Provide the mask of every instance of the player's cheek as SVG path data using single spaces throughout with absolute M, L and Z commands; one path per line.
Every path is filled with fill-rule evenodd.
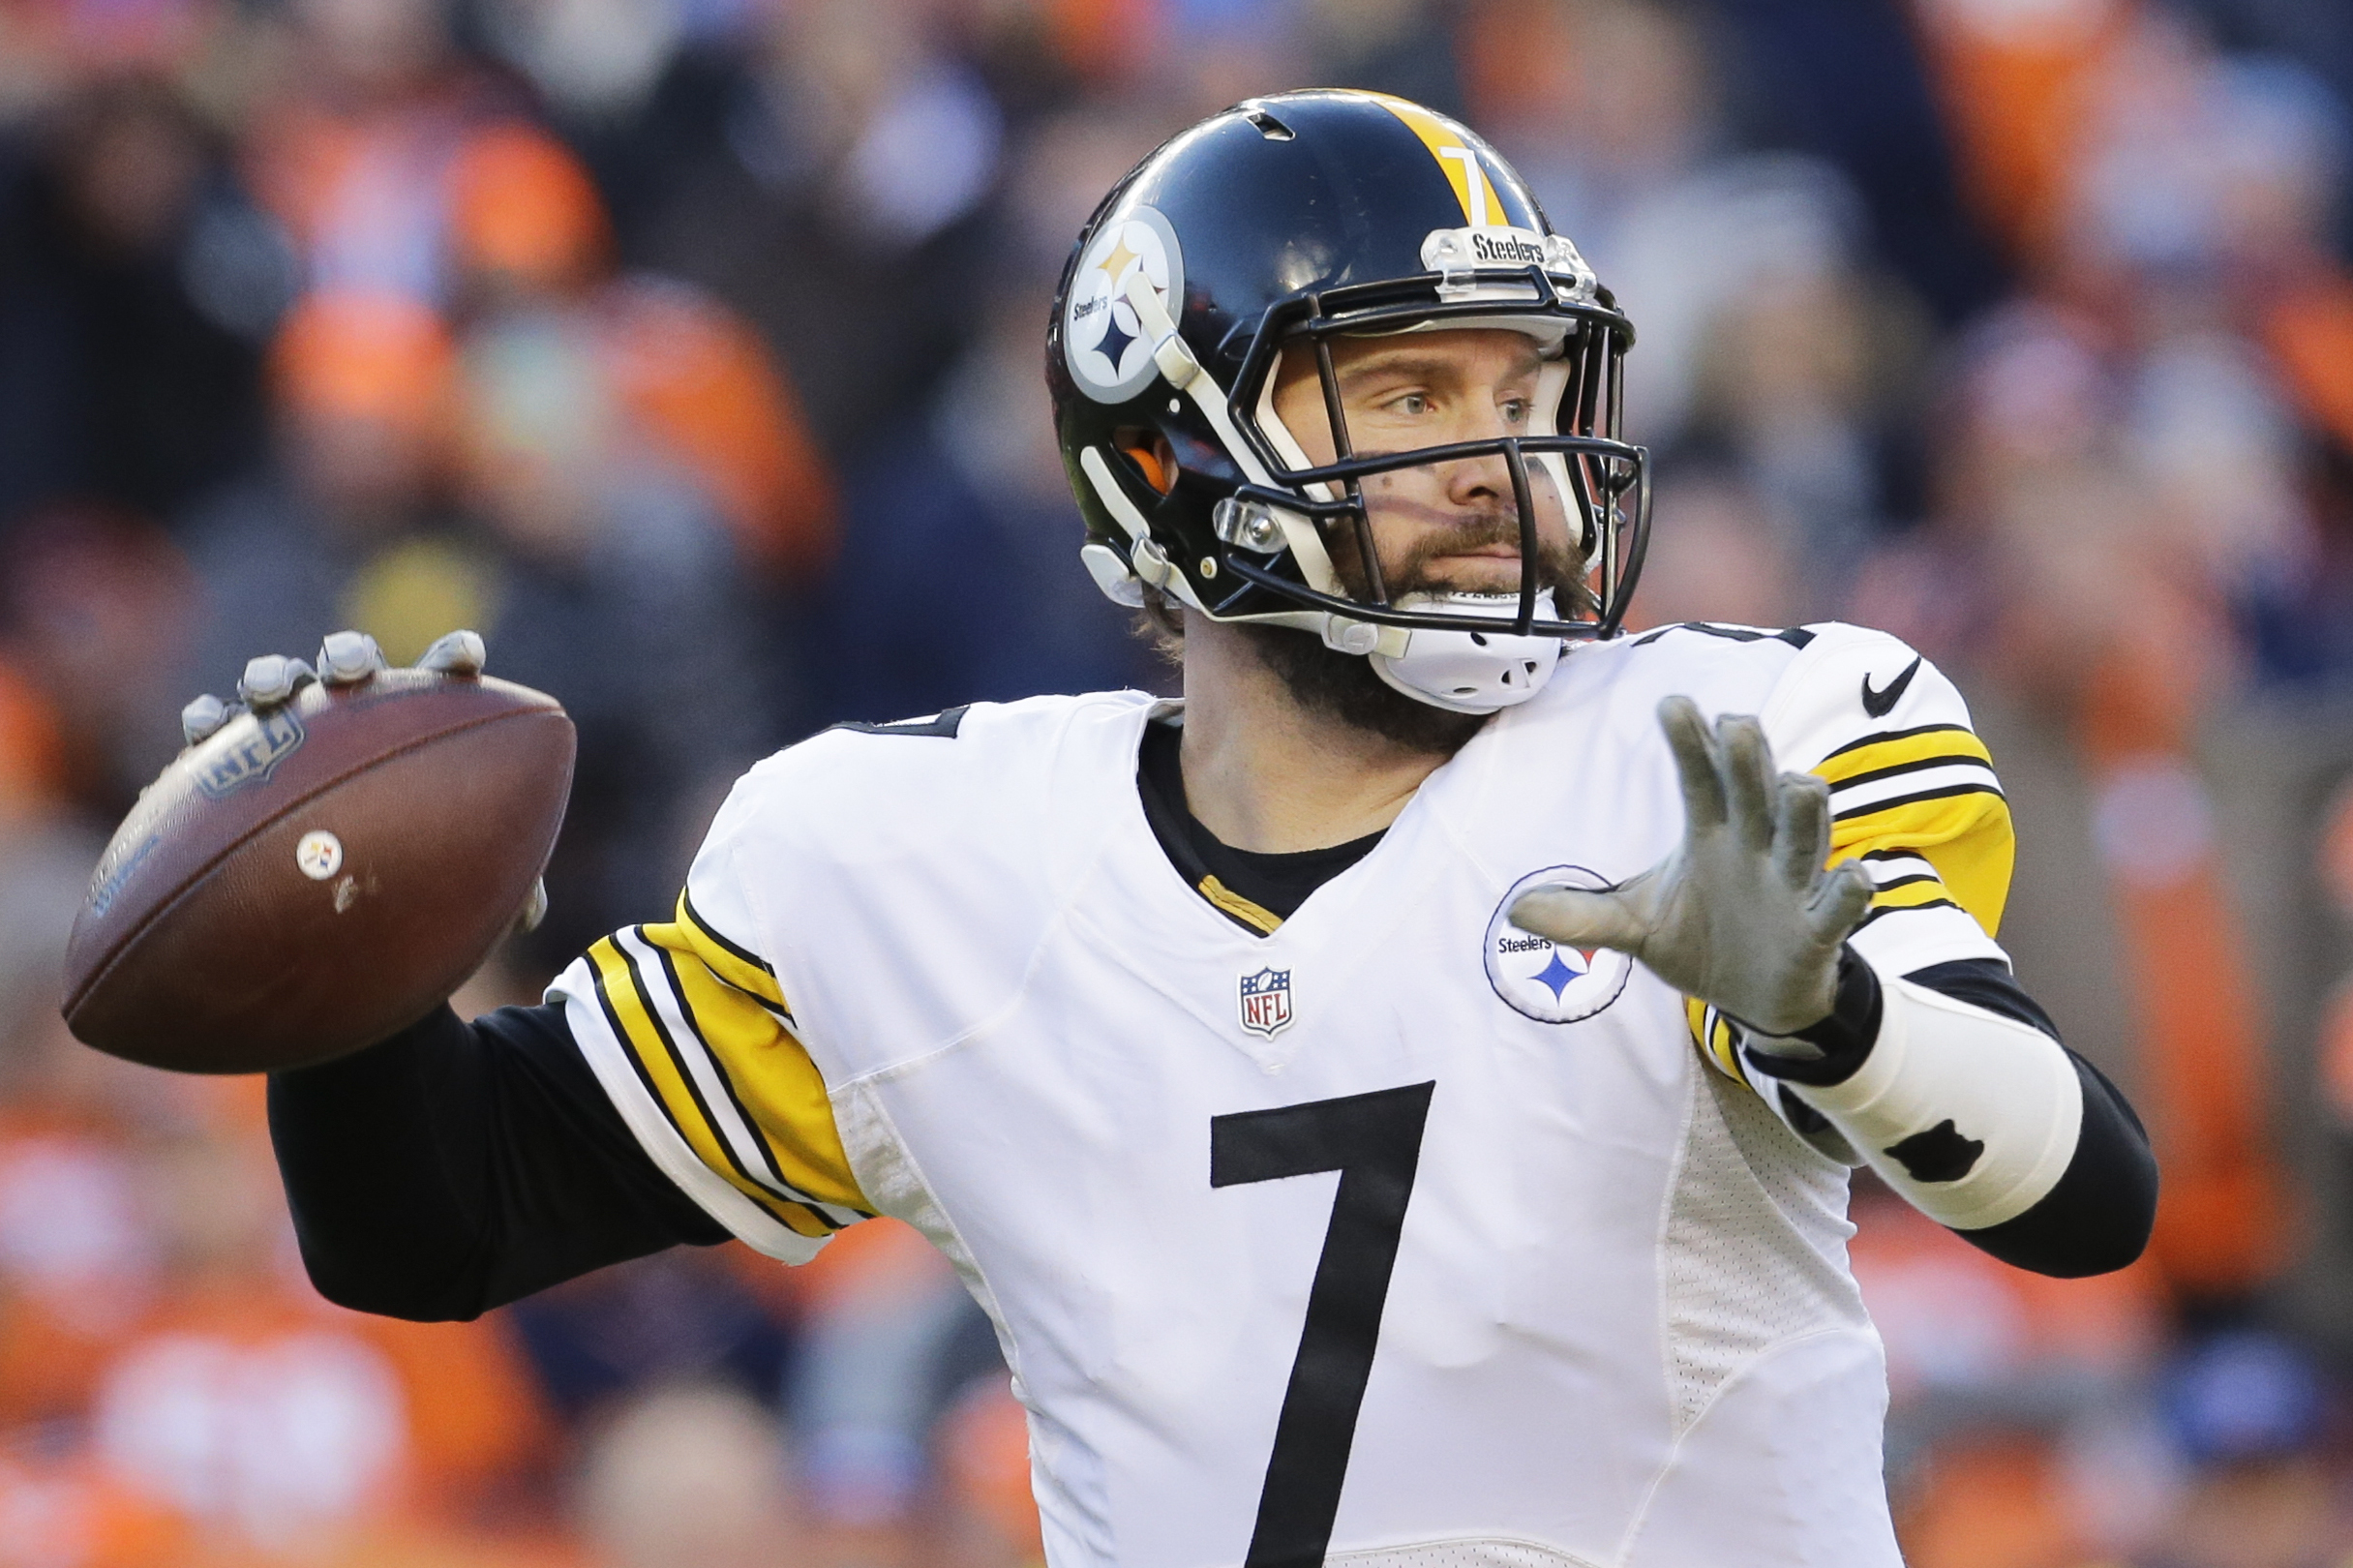
M 1560 479 L 1553 464 L 1539 461 L 1528 464 L 1528 480 L 1530 499 L 1535 514 L 1539 539 L 1549 549 L 1563 549 L 1567 547 L 1573 535 L 1568 498 L 1563 494 Z

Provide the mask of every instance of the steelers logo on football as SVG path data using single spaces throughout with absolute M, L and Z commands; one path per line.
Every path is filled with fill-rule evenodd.
M 1543 885 L 1604 890 L 1614 884 L 1583 866 L 1559 865 L 1530 873 L 1515 883 L 1499 902 L 1488 925 L 1483 955 L 1487 976 L 1497 996 L 1520 1013 L 1540 1022 L 1565 1024 L 1594 1016 L 1614 1003 L 1625 987 L 1634 960 L 1609 949 L 1582 949 L 1558 945 L 1511 924 L 1507 913 L 1521 894 Z
M 1118 219 L 1103 224 L 1079 262 L 1069 294 L 1064 324 L 1065 356 L 1075 382 L 1091 399 L 1107 404 L 1121 403 L 1138 394 L 1157 375 L 1149 337 L 1127 295 L 1131 276 L 1139 271 L 1172 313 L 1182 309 L 1183 287 L 1182 259 L 1176 235 L 1165 218 L 1150 206 L 1138 205 Z

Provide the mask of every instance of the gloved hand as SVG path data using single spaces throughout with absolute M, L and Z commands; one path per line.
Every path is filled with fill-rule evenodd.
M 355 630 L 344 630 L 325 637 L 315 667 L 299 659 L 278 654 L 260 655 L 249 660 L 232 702 L 205 693 L 184 706 L 181 716 L 185 744 L 192 747 L 208 739 L 242 712 L 265 712 L 291 700 L 305 685 L 317 681 L 331 687 L 358 685 L 389 667 L 375 639 Z M 463 677 L 479 676 L 486 663 L 486 646 L 478 633 L 461 629 L 441 636 L 418 658 L 416 669 Z M 549 906 L 543 879 L 535 884 L 516 927 L 528 932 L 541 922 Z
M 1701 999 L 1756 1032 L 1784 1037 L 1821 1021 L 1833 1010 L 1841 946 L 1868 909 L 1875 889 L 1866 871 L 1854 860 L 1824 870 L 1829 836 L 1828 786 L 1813 775 L 1776 774 L 1762 727 L 1750 716 L 1724 716 L 1711 731 L 1689 697 L 1664 699 L 1658 712 L 1678 770 L 1686 813 L 1685 838 L 1674 854 L 1611 891 L 1592 891 L 1555 886 L 1535 888 L 1515 901 L 1508 918 L 1523 929 L 1563 945 L 1608 948 L 1630 954 L 1675 990 Z
M 200 695 L 183 708 L 181 715 L 185 744 L 193 746 L 211 737 L 240 712 L 264 712 L 292 699 L 303 686 L 317 680 L 331 687 L 359 684 L 389 666 L 375 640 L 363 633 L 347 630 L 330 634 L 322 643 L 316 669 L 302 660 L 273 653 L 249 659 L 233 701 L 227 702 L 210 694 Z M 461 629 L 438 638 L 418 660 L 417 669 L 461 676 L 480 675 L 486 661 L 485 644 L 477 633 Z

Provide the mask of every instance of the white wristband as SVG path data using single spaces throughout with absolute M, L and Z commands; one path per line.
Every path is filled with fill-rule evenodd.
M 1996 1225 L 2024 1212 L 2055 1188 L 2072 1159 L 2082 1119 L 2082 1087 L 2073 1063 L 2058 1042 L 2039 1031 L 1904 980 L 1882 977 L 1883 1011 L 1878 1039 L 1856 1073 L 1827 1088 L 1790 1082 L 1788 1088 L 1825 1117 L 1885 1180 L 1922 1212 L 1951 1228 L 1967 1230 Z

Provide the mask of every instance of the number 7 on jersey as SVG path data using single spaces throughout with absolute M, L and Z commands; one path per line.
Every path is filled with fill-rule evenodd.
M 1211 1119 L 1211 1187 L 1216 1189 L 1333 1171 L 1340 1172 L 1331 1218 L 1310 1293 L 1299 1347 L 1280 1413 L 1245 1568 L 1320 1568 L 1330 1541 L 1412 1188 L 1434 1082 Z

